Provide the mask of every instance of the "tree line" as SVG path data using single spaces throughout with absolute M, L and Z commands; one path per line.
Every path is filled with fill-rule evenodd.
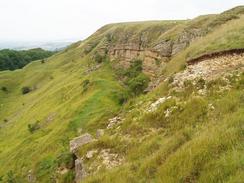
M 7 70 L 13 70 L 22 68 L 29 63 L 36 60 L 41 60 L 49 57 L 55 53 L 51 51 L 47 51 L 40 48 L 35 48 L 37 49 L 23 50 L 19 51 L 7 49 L 0 50 L 0 71 Z

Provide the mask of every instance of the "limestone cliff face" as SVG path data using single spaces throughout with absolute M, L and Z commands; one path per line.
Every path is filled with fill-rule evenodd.
M 145 73 L 153 77 L 156 77 L 156 73 L 158 73 L 160 69 L 163 62 L 167 60 L 167 57 L 163 58 L 164 57 L 161 57 L 159 52 L 153 49 L 140 47 L 140 45 L 133 43 L 129 43 L 127 44 L 118 44 L 114 46 L 109 49 L 109 56 L 111 61 L 114 62 L 118 62 L 118 65 L 127 68 L 131 63 L 134 59 L 138 58 L 142 60 L 143 60 L 143 69 Z
M 131 63 L 134 59 L 138 58 L 143 61 L 143 69 L 144 73 L 148 74 L 151 78 L 155 78 L 162 72 L 160 72 L 164 67 L 164 66 L 170 58 L 184 49 L 194 40 L 204 34 L 200 30 L 196 29 L 181 32 L 173 39 L 168 39 L 164 38 L 151 41 L 151 34 L 160 34 L 160 32 L 150 32 L 137 34 L 135 33 L 121 32 L 118 34 L 114 33 L 110 38 L 111 40 L 106 39 L 100 43 L 97 47 L 97 51 L 102 55 L 108 54 L 108 55 L 114 66 L 127 68 Z
M 207 33 L 200 28 L 190 27 L 186 23 L 186 21 L 180 22 L 182 21 L 176 22 L 168 21 L 162 22 L 118 24 L 107 25 L 96 32 L 90 40 L 86 43 L 85 52 L 89 52 L 98 53 L 102 56 L 108 56 L 114 67 L 121 67 L 126 68 L 137 58 L 143 60 L 143 69 L 144 73 L 151 77 L 151 79 L 158 78 L 167 63 L 172 57 L 186 48 L 191 44 L 195 39 L 205 35 Z

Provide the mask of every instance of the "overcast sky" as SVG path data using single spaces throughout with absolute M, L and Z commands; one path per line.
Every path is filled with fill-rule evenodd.
M 184 19 L 193 18 L 199 15 L 203 14 L 218 13 L 238 5 L 244 5 L 244 0 L 0 0 L 0 41 L 47 41 L 76 39 L 76 40 L 85 38 L 103 25 L 109 23 L 129 21 L 150 20 L 177 19 Z

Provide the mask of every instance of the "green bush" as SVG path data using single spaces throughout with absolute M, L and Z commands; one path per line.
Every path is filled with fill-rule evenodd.
M 8 91 L 7 87 L 3 86 L 2 85 L 1 90 L 4 92 L 8 92 Z
M 31 88 L 27 86 L 23 87 L 22 88 L 22 94 L 24 95 L 30 92 L 31 92 Z
M 102 56 L 100 53 L 96 52 L 95 52 L 94 56 L 94 60 L 98 63 L 102 63 L 105 59 L 105 56 Z
M 37 121 L 36 122 L 32 124 L 28 124 L 28 129 L 30 133 L 34 133 L 36 130 L 40 129 L 40 123 L 41 122 Z
M 65 167 L 69 169 L 75 168 L 74 167 L 74 155 L 72 153 L 68 152 L 63 152 L 65 153 L 61 153 L 57 158 L 57 163 L 59 167 Z
M 45 63 L 45 59 L 42 59 L 41 62 L 43 65 Z
M 128 86 L 130 90 L 133 94 L 138 95 L 144 92 L 144 91 L 148 86 L 150 80 L 149 77 L 142 73 L 140 74 L 134 78 L 132 78 L 132 79 L 128 81 Z
M 170 84 L 174 82 L 174 77 L 172 76 L 170 76 L 168 80 L 169 85 Z
M 129 68 L 126 70 L 125 75 L 125 76 L 129 78 L 133 78 L 139 75 L 142 71 L 143 70 L 142 65 L 142 60 L 138 59 L 134 59 L 136 60 L 133 60 Z
M 201 78 L 197 81 L 196 85 L 198 89 L 204 89 L 206 83 L 204 79 L 202 78 Z
M 82 82 L 83 92 L 87 91 L 90 83 L 90 80 L 87 79 Z
M 16 177 L 13 172 L 14 171 L 9 171 L 7 174 L 7 178 L 6 182 L 9 183 L 18 183 L 16 179 Z
M 38 163 L 37 162 L 36 169 L 36 173 L 37 179 L 39 179 L 44 176 L 45 176 L 45 179 L 52 179 L 52 174 L 56 167 L 56 163 L 54 158 L 52 157 L 47 157 L 43 159 Z M 52 182 L 51 180 L 50 182 Z
M 66 174 L 65 175 L 65 176 L 63 180 L 63 183 L 69 183 L 74 182 L 75 176 L 75 175 L 74 171 L 70 171 Z

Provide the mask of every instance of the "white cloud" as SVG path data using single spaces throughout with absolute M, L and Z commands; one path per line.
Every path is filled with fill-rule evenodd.
M 101 26 L 108 23 L 126 21 L 172 19 L 181 19 L 192 18 L 201 14 L 218 13 L 222 11 L 238 5 L 244 4 L 243 0 L 207 0 L 203 1 L 197 0 L 119 0 L 20 0 L 0 0 L 0 40 L 36 40 L 52 40 L 72 38 L 85 38 Z

